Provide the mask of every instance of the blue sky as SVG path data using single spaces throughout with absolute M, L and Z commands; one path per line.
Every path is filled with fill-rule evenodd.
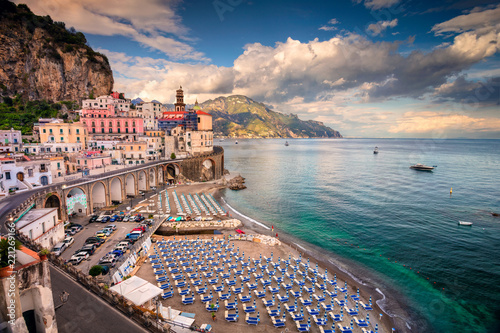
M 112 0 L 104 2 L 96 0 L 30 0 L 25 1 L 36 14 L 49 15 L 54 19 L 85 33 L 91 46 L 109 57 L 115 79 L 115 89 L 126 93 L 127 97 L 173 103 L 176 86 L 183 85 L 188 103 L 234 94 L 242 94 L 272 106 L 276 111 L 297 113 L 300 118 L 318 120 L 350 137 L 369 137 L 500 138 L 500 62 L 498 49 L 500 40 L 500 5 L 492 1 L 414 1 L 382 0 L 298 1 L 217 0 L 213 1 Z

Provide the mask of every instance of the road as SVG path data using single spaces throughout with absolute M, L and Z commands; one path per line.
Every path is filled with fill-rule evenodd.
M 115 309 L 95 295 L 84 288 L 59 269 L 51 266 L 50 270 L 54 303 L 55 308 L 62 304 L 59 296 L 64 290 L 70 294 L 67 302 L 56 310 L 56 318 L 59 333 L 81 333 L 94 332 L 121 333 L 125 332 L 130 333 L 149 332 L 140 326 Z

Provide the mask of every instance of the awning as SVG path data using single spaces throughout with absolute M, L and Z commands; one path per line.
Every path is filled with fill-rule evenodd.
M 240 234 L 245 234 L 245 232 L 239 229 L 236 229 L 236 232 Z
M 162 293 L 161 289 L 143 279 L 136 276 L 132 276 L 132 277 L 110 288 L 112 290 L 116 292 L 132 302 L 139 307 L 154 298 L 158 296 Z

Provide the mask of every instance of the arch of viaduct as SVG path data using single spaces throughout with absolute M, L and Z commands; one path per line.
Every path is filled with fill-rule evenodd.
M 121 171 L 100 178 L 84 181 L 78 184 L 53 186 L 36 199 L 36 208 L 53 207 L 58 207 L 60 219 L 67 220 L 69 212 L 73 211 L 87 215 L 91 214 L 95 208 L 107 207 L 120 202 L 124 202 L 128 197 L 137 195 L 142 191 L 148 191 L 163 184 L 173 183 L 180 180 L 196 182 L 220 179 L 223 175 L 224 167 L 224 150 L 216 145 L 213 153 L 189 158 L 181 160 L 167 161 L 150 166 L 139 166 L 132 170 Z

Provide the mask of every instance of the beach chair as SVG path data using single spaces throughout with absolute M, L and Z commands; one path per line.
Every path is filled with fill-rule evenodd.
M 313 318 L 314 321 L 317 326 L 325 326 L 327 324 L 328 318 L 325 316 L 318 316 L 314 315 Z
M 229 322 L 237 322 L 239 316 L 236 312 L 236 314 L 231 314 L 227 311 L 225 311 L 225 320 Z
M 224 302 L 226 310 L 236 310 L 237 308 L 237 304 L 239 303 L 235 302 L 228 302 L 226 299 Z
M 296 305 L 292 305 L 284 304 L 284 306 L 288 313 L 289 311 L 289 313 L 297 311 L 297 307 Z
M 170 298 L 174 296 L 173 288 L 171 287 L 172 288 L 168 291 L 163 292 L 161 296 L 163 298 L 161 299 L 166 299 Z
M 271 318 L 273 324 L 275 328 L 280 328 L 285 327 L 286 319 L 286 317 L 284 316 L 281 318 Z
M 359 326 L 357 327 L 368 327 L 368 322 L 364 319 L 359 319 L 355 316 L 356 317 L 353 317 L 354 322 Z
M 337 293 L 334 291 L 325 290 L 325 294 L 329 296 L 333 299 L 333 298 L 337 297 Z
M 325 295 L 321 295 L 313 294 L 312 296 L 318 303 L 318 304 L 325 301 Z
M 311 308 L 310 306 L 306 306 L 306 310 L 308 311 L 309 315 L 314 316 L 320 315 L 319 314 L 320 312 L 318 308 Z
M 257 298 L 262 298 L 266 296 L 265 290 L 262 291 L 254 290 L 254 292 Z
M 257 289 L 258 285 L 257 283 L 252 283 L 254 284 L 247 282 L 246 285 L 247 287 L 250 291 L 253 290 Z
M 277 287 L 268 286 L 268 290 L 272 293 L 270 294 L 275 294 L 279 293 L 280 289 L 278 285 Z
M 257 317 L 253 317 L 249 315 L 251 314 L 247 314 L 245 320 L 247 324 L 252 325 L 256 325 L 260 322 L 260 318 L 259 313 Z
M 194 300 L 194 296 L 182 296 L 182 304 L 184 305 L 188 305 L 193 304 L 195 299 Z
M 224 291 L 224 287 L 223 285 L 215 286 L 215 285 L 211 287 L 213 288 L 215 292 L 220 292 Z
M 205 305 L 206 310 L 210 312 L 217 312 L 219 308 L 219 305 L 218 300 L 215 304 L 211 302 L 206 302 Z
M 231 290 L 232 290 L 234 294 L 241 294 L 244 290 L 245 289 L 241 287 L 237 287 L 233 286 L 232 288 L 231 286 Z
M 289 296 L 287 295 L 282 296 L 278 294 L 277 296 L 278 300 L 282 303 L 285 303 L 289 301 Z
M 337 325 L 339 329 L 342 333 L 353 333 L 353 332 L 350 326 L 342 326 L 339 322 Z
M 191 293 L 191 291 L 189 287 L 186 289 L 184 289 L 178 288 L 178 292 L 180 296 L 185 296 Z
M 222 294 L 222 292 L 219 292 L 218 295 L 219 295 L 219 299 L 222 301 L 223 300 L 227 300 L 231 297 L 231 293 L 226 293 Z
M 310 328 L 310 324 L 307 324 L 301 323 L 298 321 L 294 322 L 296 323 L 297 329 L 300 332 L 309 332 Z
M 321 326 L 319 327 L 320 333 L 335 333 L 335 328 L 334 323 L 330 329 L 326 329 Z
M 290 315 L 293 321 L 295 322 L 299 321 L 303 321 L 304 319 L 303 313 L 297 312 L 291 312 Z
M 370 303 L 370 305 L 365 304 L 363 301 L 362 301 L 359 302 L 359 303 L 365 310 L 370 311 L 374 309 L 372 308 Z
M 248 282 L 250 281 L 250 277 L 248 276 L 240 276 L 240 279 L 242 283 Z
M 324 312 L 329 312 L 333 310 L 334 308 L 334 303 L 329 303 L 321 302 L 321 307 L 326 311 Z
M 212 295 L 200 295 L 200 299 L 202 303 L 206 303 L 212 301 L 213 297 Z
M 265 307 L 270 307 L 275 305 L 275 303 L 274 299 L 268 299 L 270 300 L 264 299 L 262 300 Z
M 245 295 L 240 295 L 242 294 L 238 295 L 239 298 L 242 303 L 246 303 L 251 301 L 251 294 Z
M 312 305 L 312 300 L 310 299 L 305 299 L 301 297 L 300 296 L 299 300 L 302 304 L 303 306 L 307 306 Z
M 349 314 L 349 315 L 354 316 L 358 315 L 358 310 L 354 308 L 349 308 L 346 306 L 344 306 L 344 311 Z
M 338 322 L 343 320 L 343 315 L 341 314 L 334 314 L 333 312 L 329 312 L 328 314 L 332 319 L 334 322 Z

